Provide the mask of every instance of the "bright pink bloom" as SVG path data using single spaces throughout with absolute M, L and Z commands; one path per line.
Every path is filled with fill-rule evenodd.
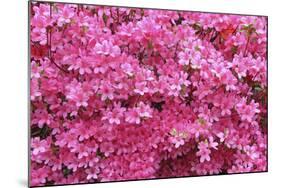
M 103 43 L 97 43 L 94 48 L 94 52 L 98 54 L 102 54 L 106 56 L 111 55 L 109 56 L 115 57 L 119 55 L 120 55 L 120 48 L 117 46 L 112 44 L 111 41 L 104 40 L 104 41 L 101 42 Z
M 121 121 L 123 118 L 125 110 L 125 108 L 121 107 L 120 104 L 115 104 L 113 110 L 111 111 L 107 111 L 105 112 L 105 116 L 102 117 L 102 120 L 108 120 L 110 124 L 116 124 L 118 125 L 122 122 Z
M 211 160 L 210 156 L 211 152 L 208 147 L 208 142 L 200 142 L 198 145 L 198 147 L 199 151 L 195 154 L 200 157 L 200 162 L 203 163 L 205 161 L 209 161 Z

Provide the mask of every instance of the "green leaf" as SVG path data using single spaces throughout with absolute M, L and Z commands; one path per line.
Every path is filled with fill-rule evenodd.
M 174 127 L 170 132 L 170 133 L 172 136 L 176 136 L 177 135 L 177 131 Z
M 182 84 L 181 87 L 180 93 L 181 95 L 185 95 L 187 90 L 187 87 L 186 86 Z
M 201 50 L 199 46 L 197 44 L 195 47 L 195 51 L 200 51 Z
M 104 12 L 102 17 L 105 24 L 107 23 L 108 18 L 106 14 Z
M 201 26 L 197 23 L 194 23 L 196 24 L 192 24 L 194 25 L 192 26 L 194 30 L 199 31 L 201 30 Z
M 203 118 L 199 118 L 198 121 L 201 125 L 205 125 L 206 123 L 206 122 Z
M 231 50 L 232 54 L 236 54 L 238 50 L 238 46 L 232 46 Z
M 101 152 L 99 148 L 98 148 L 96 152 L 96 155 L 100 157 L 101 158 L 105 158 L 105 156 L 103 152 Z
M 152 41 L 149 41 L 147 46 L 149 50 L 152 50 L 153 49 L 153 45 Z
M 248 25 L 243 25 L 242 27 L 242 31 L 245 31 L 247 34 L 249 36 L 256 32 L 256 28 L 252 25 L 254 24 L 250 24 Z
M 67 167 L 63 165 L 62 170 L 62 174 L 63 172 L 64 177 L 66 177 L 71 174 L 72 174 L 72 170 L 67 168 Z

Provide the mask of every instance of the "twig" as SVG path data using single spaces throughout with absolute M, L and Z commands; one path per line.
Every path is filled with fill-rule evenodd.
M 249 35 L 247 39 L 246 47 L 245 48 L 244 53 L 243 54 L 245 58 L 246 54 L 248 47 L 250 39 L 251 36 Z
M 69 72 L 61 67 L 56 63 L 55 62 L 53 58 L 52 49 L 52 30 L 51 26 L 48 30 L 47 37 L 48 35 L 47 42 L 48 40 L 49 54 L 49 58 L 52 64 L 54 64 L 57 68 L 66 73 L 67 73 Z M 50 3 L 50 17 L 52 20 L 52 3 Z

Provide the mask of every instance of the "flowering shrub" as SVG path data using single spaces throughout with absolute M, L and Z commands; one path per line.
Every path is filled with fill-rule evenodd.
M 69 184 L 168 177 L 191 176 L 266 171 L 267 167 L 267 23 L 266 17 L 202 13 L 194 12 L 124 8 L 54 3 L 32 3 L 30 28 L 31 62 L 30 98 L 31 102 L 31 186 L 46 185 Z

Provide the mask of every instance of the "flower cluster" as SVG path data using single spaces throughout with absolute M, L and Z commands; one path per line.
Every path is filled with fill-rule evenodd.
M 265 171 L 267 167 L 267 23 L 266 17 L 202 13 L 182 11 L 155 10 L 135 8 L 122 8 L 86 5 L 33 2 L 31 6 L 30 30 L 31 66 L 30 94 L 31 112 L 31 186 L 69 184 L 142 179 Z

